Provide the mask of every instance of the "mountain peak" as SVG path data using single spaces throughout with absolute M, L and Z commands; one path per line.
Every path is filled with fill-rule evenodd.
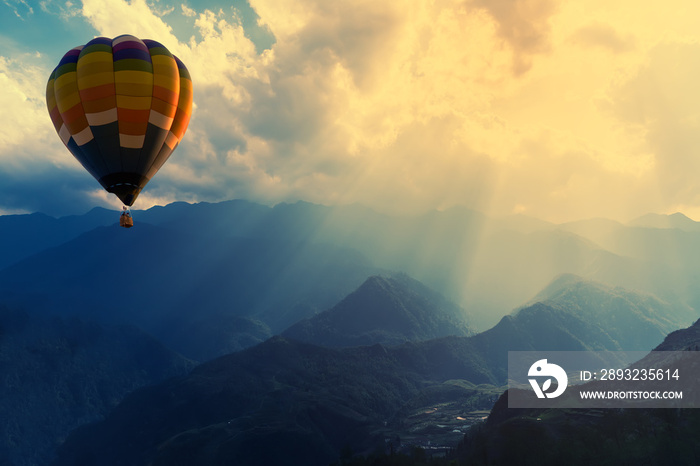
M 327 346 L 351 346 L 377 344 L 396 344 L 408 341 L 425 340 L 446 335 L 469 335 L 471 331 L 466 322 L 466 317 L 463 310 L 426 286 L 404 274 L 391 277 L 376 275 L 370 277 L 359 287 L 334 307 L 315 316 L 295 324 L 282 334 L 285 336 Z
M 525 309 L 539 303 L 544 303 L 555 308 L 564 309 L 586 322 L 596 322 L 608 329 L 608 333 L 626 350 L 646 350 L 651 345 L 660 343 L 667 333 L 683 325 L 687 325 L 696 314 L 692 308 L 682 305 L 673 305 L 660 299 L 653 295 L 611 286 L 571 274 L 562 274 L 556 278 L 526 305 L 513 311 L 517 316 Z

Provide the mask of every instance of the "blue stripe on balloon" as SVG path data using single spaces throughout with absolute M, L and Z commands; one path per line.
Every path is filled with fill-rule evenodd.
M 70 63 L 77 63 L 80 52 L 80 50 L 74 49 L 72 49 L 63 56 L 57 67 L 57 68 L 65 64 Z
M 114 61 L 125 59 L 140 59 L 149 62 L 151 61 L 150 54 L 146 51 L 141 49 L 127 48 L 114 52 Z

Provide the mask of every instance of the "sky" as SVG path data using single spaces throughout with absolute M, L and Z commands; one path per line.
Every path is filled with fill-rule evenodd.
M 523 214 L 558 222 L 599 216 L 626 221 L 649 212 L 685 214 L 700 220 L 700 2 L 676 0 L 670 3 L 617 0 L 359 0 L 247 1 L 1 0 L 0 5 L 0 145 L 0 214 L 42 212 L 56 216 L 82 213 L 97 205 L 120 209 L 118 199 L 104 191 L 64 147 L 51 124 L 44 99 L 47 77 L 65 52 L 98 36 L 114 37 L 125 33 L 162 42 L 189 67 L 194 87 L 194 110 L 188 131 L 176 151 L 140 195 L 133 208 L 142 209 L 175 201 L 210 202 L 241 198 L 268 204 L 301 200 L 326 205 L 359 203 L 383 212 L 402 214 L 464 206 L 492 215 Z

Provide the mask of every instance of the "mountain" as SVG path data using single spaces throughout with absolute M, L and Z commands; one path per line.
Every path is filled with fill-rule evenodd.
M 323 346 L 339 347 L 369 345 L 377 343 L 393 345 L 409 341 L 421 341 L 451 335 L 467 336 L 472 333 L 467 322 L 465 311 L 419 282 L 410 278 L 406 275 L 398 275 L 393 277 L 371 276 L 356 290 L 330 309 L 310 318 L 300 321 L 285 331 L 282 336 Z
M 644 290 L 673 305 L 700 308 L 700 293 L 693 278 L 700 276 L 700 232 L 629 226 L 601 219 L 555 225 L 521 216 L 492 219 L 468 209 L 456 208 L 410 216 L 388 215 L 357 205 L 327 207 L 302 202 L 271 207 L 240 200 L 217 203 L 177 203 L 134 212 L 136 227 L 125 232 L 113 225 L 112 213 L 100 209 L 82 216 L 53 219 L 37 215 L 0 217 L 9 222 L 0 242 L 9 253 L 5 269 L 0 270 L 0 292 L 10 301 L 31 307 L 54 308 L 56 312 L 104 309 L 97 318 L 139 319 L 134 322 L 157 334 L 165 315 L 177 319 L 173 326 L 184 330 L 189 324 L 205 328 L 215 328 L 217 316 L 232 315 L 279 333 L 300 320 L 327 310 L 371 276 L 380 273 L 405 272 L 469 311 L 471 327 L 482 330 L 494 326 L 505 313 L 529 299 L 559 274 L 570 273 L 612 285 Z M 227 339 L 200 352 L 187 342 L 192 358 L 205 359 L 222 354 L 212 348 L 236 348 L 239 341 L 260 342 L 267 334 L 228 334 Z M 126 292 L 148 312 L 128 311 L 104 300 L 104 296 Z M 70 291 L 70 310 L 52 297 Z M 210 323 L 192 321 L 195 315 L 201 321 L 212 315 Z M 103 213 L 111 227 L 100 226 Z M 157 289 L 166 283 L 167 291 Z
M 655 348 L 655 351 L 697 351 L 700 347 L 700 319 L 692 325 L 686 328 L 674 331 L 667 335 L 663 342 Z
M 221 464 L 234 462 L 239 465 L 279 464 L 312 466 L 325 465 L 337 458 L 340 450 L 349 445 L 358 451 L 385 444 L 381 429 L 407 401 L 417 397 L 428 385 L 439 385 L 412 371 L 406 370 L 392 353 L 379 345 L 341 350 L 318 347 L 276 337 L 260 345 L 201 365 L 187 377 L 169 381 L 134 393 L 111 414 L 107 421 L 75 430 L 64 444 L 55 465 L 96 464 L 164 465 Z M 462 387 L 463 399 L 471 396 L 475 390 Z
M 114 227 L 99 227 L 59 246 L 45 250 L 0 271 L 0 290 L 6 302 L 27 307 L 46 314 L 77 315 L 104 322 L 135 324 L 159 338 L 172 348 L 192 358 L 200 360 L 215 357 L 239 346 L 230 340 L 253 344 L 305 317 L 331 306 L 362 283 L 367 276 L 378 271 L 355 251 L 327 244 L 233 237 L 213 235 L 209 230 L 195 231 L 180 230 L 141 223 L 130 230 Z M 246 319 L 253 327 L 243 325 L 236 336 L 234 321 L 238 318 Z M 230 331 L 222 332 L 222 315 L 225 320 Z
M 629 351 L 646 350 L 660 343 L 668 333 L 680 327 L 684 327 L 698 318 L 698 312 L 686 305 L 668 303 L 653 295 L 611 286 L 571 274 L 563 274 L 554 280 L 530 302 L 540 302 L 556 306 L 575 314 L 587 322 L 594 322 L 606 331 L 609 336 L 620 345 L 621 349 Z
M 203 364 L 187 376 L 143 389 L 126 398 L 105 421 L 75 430 L 61 448 L 56 466 L 72 464 L 120 464 L 141 465 L 216 464 L 234 461 L 238 464 L 326 464 L 338 458 L 342 449 L 349 446 L 356 452 L 371 451 L 399 436 L 407 444 L 419 438 L 439 443 L 459 439 L 465 418 L 472 410 L 489 408 L 507 380 L 507 351 L 553 351 L 620 350 L 622 346 L 612 335 L 634 342 L 624 331 L 635 332 L 646 318 L 640 311 L 639 302 L 659 303 L 648 297 L 566 276 L 555 281 L 540 295 L 548 300 L 534 302 L 501 319 L 497 325 L 487 331 L 468 337 L 453 336 L 389 347 L 379 345 L 334 349 L 276 337 L 256 346 Z M 395 297 L 392 291 L 376 289 L 396 285 L 386 278 L 373 277 L 341 303 L 354 302 L 363 296 Z M 591 317 L 590 306 L 614 301 L 621 296 L 629 296 L 613 309 L 617 319 L 604 321 Z M 639 347 L 623 349 L 650 349 L 638 340 Z M 357 335 L 354 329 L 347 328 L 349 336 Z M 446 426 L 453 437 L 444 432 Z
M 697 440 L 700 435 L 700 412 L 696 409 L 547 409 L 543 408 L 523 409 L 508 408 L 509 391 L 505 391 L 494 405 L 486 422 L 469 430 L 451 458 L 458 465 L 489 465 L 534 464 L 546 466 L 563 464 L 574 465 L 644 464 L 653 465 L 697 465 L 700 451 Z M 672 332 L 655 348 L 655 352 L 674 351 L 697 351 L 700 346 L 700 320 L 689 327 Z M 654 367 L 660 367 L 657 362 L 664 357 L 654 352 L 635 364 L 639 367 L 650 367 L 649 360 L 655 359 Z M 683 398 L 693 398 L 695 388 L 692 384 L 683 386 Z M 696 358 L 691 358 L 692 369 L 681 373 L 694 374 L 698 372 Z
M 167 349 L 151 337 L 134 327 L 118 327 L 104 326 L 75 318 L 45 317 L 6 307 L 0 306 L 0 409 L 3 418 L 0 424 L 0 464 L 11 464 L 17 466 L 47 464 L 53 455 L 55 447 L 61 443 L 70 431 L 79 425 L 100 420 L 129 392 L 176 375 L 183 375 L 193 367 L 192 363 Z
M 689 218 L 680 212 L 668 215 L 658 214 L 651 213 L 635 219 L 627 223 L 629 226 L 650 228 L 669 229 L 677 229 L 696 232 L 700 231 L 700 223 L 697 222 Z
M 58 219 L 39 213 L 24 215 L 8 215 L 0 216 L 0 259 L 0 269 L 8 266 L 23 259 L 48 248 L 57 246 L 77 236 L 98 226 L 104 226 L 118 223 L 118 214 L 101 208 L 95 208 L 82 216 L 69 216 Z
M 213 247 L 223 243 L 244 241 L 274 244 L 273 250 L 279 251 L 281 247 L 298 248 L 300 244 L 322 245 L 355 252 L 371 270 L 336 289 L 319 283 L 311 295 L 330 290 L 326 300 L 316 300 L 304 292 L 284 301 L 270 293 L 273 302 L 249 304 L 245 317 L 254 318 L 278 332 L 302 319 L 327 309 L 373 274 L 394 271 L 405 272 L 470 311 L 472 327 L 484 329 L 493 326 L 504 313 L 527 300 L 560 273 L 572 273 L 616 286 L 646 290 L 669 302 L 675 300 L 700 308 L 700 294 L 691 277 L 700 276 L 700 231 L 638 227 L 602 219 L 595 219 L 556 225 L 520 215 L 492 219 L 470 209 L 456 208 L 406 216 L 380 213 L 359 205 L 325 206 L 306 203 L 282 203 L 271 207 L 242 200 L 189 204 L 180 202 L 133 213 L 136 225 L 130 232 L 145 242 L 149 236 L 140 237 L 135 231 L 156 228 L 166 236 L 179 236 L 182 242 L 176 255 L 187 254 L 191 241 L 200 253 L 210 239 Z M 79 240 L 80 235 L 94 233 L 102 226 L 115 227 L 117 213 L 100 208 L 83 215 L 56 219 L 38 214 L 0 217 L 0 269 Z M 156 276 L 162 272 L 144 246 L 139 264 L 145 275 Z M 73 250 L 77 254 L 104 254 L 106 249 L 118 246 L 107 241 L 104 247 L 94 244 L 91 250 Z M 276 261 L 271 276 L 287 269 L 284 261 Z M 26 283 L 21 286 L 15 281 L 17 290 L 30 287 L 31 277 L 24 277 Z M 304 276 L 297 268 L 290 280 L 299 280 Z M 109 254 L 118 258 L 123 250 L 107 249 Z M 206 270 L 208 265 L 194 257 L 194 263 Z M 287 258 L 293 257 L 294 250 L 281 254 Z M 275 276 L 275 283 L 286 278 Z

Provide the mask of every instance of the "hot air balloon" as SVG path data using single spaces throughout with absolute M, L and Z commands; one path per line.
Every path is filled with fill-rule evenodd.
M 161 44 L 152 40 L 142 40 L 130 35 L 122 35 L 113 39 L 99 37 L 66 53 L 51 74 L 47 83 L 46 100 L 50 117 L 61 140 L 80 163 L 108 192 L 113 193 L 127 206 L 132 206 L 141 191 L 166 161 L 182 139 L 188 125 L 192 109 L 192 81 L 186 66 Z

